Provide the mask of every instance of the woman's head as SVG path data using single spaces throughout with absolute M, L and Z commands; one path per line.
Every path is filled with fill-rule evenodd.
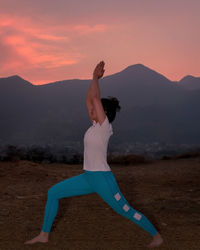
M 110 123 L 112 123 L 114 121 L 116 114 L 116 112 L 119 112 L 121 108 L 119 104 L 119 103 L 118 99 L 114 97 L 108 96 L 108 98 L 101 98 L 101 101 L 105 112 L 107 116 Z

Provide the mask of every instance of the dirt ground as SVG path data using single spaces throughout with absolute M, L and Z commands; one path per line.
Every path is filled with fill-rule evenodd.
M 152 238 L 149 234 L 131 221 L 123 217 L 115 212 L 96 194 L 66 198 L 60 200 L 58 213 L 53 225 L 48 243 L 37 243 L 33 245 L 24 245 L 24 241 L 31 239 L 40 232 L 42 224 L 48 189 L 53 185 L 65 179 L 79 174 L 83 172 L 82 165 L 52 164 L 39 164 L 27 161 L 18 161 L 16 162 L 0 162 L 0 250 L 20 250 L 24 249 L 53 250 L 128 250 L 147 249 L 146 245 L 150 243 Z M 164 238 L 164 244 L 156 249 L 175 250 L 200 250 L 200 157 L 187 159 L 159 160 L 154 162 L 128 166 L 110 165 L 120 188 L 125 197 L 132 207 L 141 212 L 152 222 Z

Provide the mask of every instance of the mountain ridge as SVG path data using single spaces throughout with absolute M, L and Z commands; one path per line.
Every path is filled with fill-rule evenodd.
M 188 82 L 189 80 L 196 81 L 196 80 L 200 81 L 200 77 L 196 77 L 191 75 L 187 75 L 183 77 L 178 81 L 172 81 L 162 74 L 148 67 L 141 63 L 137 63 L 137 64 L 130 65 L 120 71 L 110 75 L 108 75 L 102 78 L 103 79 L 108 79 L 114 77 L 118 77 L 118 75 L 123 74 L 128 74 L 126 73 L 133 74 L 135 73 L 143 75 L 142 74 L 142 73 L 149 74 L 153 74 L 158 77 L 163 78 L 163 79 L 172 83 L 178 83 L 179 85 L 182 83 L 186 84 L 185 82 L 189 83 Z M 12 76 L 4 77 L 0 78 L 0 80 L 4 79 L 4 80 L 8 79 L 9 80 L 20 80 L 35 86 L 48 85 L 48 84 L 59 83 L 77 81 L 89 81 L 92 79 L 80 79 L 76 78 L 72 79 L 66 79 L 55 81 L 49 82 L 42 84 L 37 85 L 32 83 L 31 82 L 26 80 L 20 76 L 18 75 L 10 75 Z
M 125 142 L 128 143 L 140 142 L 145 143 L 157 142 L 178 143 L 200 143 L 200 118 L 199 114 L 200 98 L 200 89 L 195 91 L 190 91 L 177 84 L 174 84 L 154 71 L 145 67 L 140 64 L 126 68 L 122 73 L 118 73 L 113 76 L 103 78 L 100 82 L 101 97 L 113 96 L 117 97 L 122 108 L 116 118 L 113 125 L 114 132 L 117 136 L 111 137 L 111 147 L 118 147 Z M 5 79 L 0 78 L 0 143 L 55 143 L 59 145 L 74 143 L 76 141 L 78 146 L 82 145 L 83 134 L 91 123 L 89 119 L 85 103 L 85 99 L 91 80 L 68 80 L 55 83 L 40 85 L 35 85 L 29 84 L 17 76 Z

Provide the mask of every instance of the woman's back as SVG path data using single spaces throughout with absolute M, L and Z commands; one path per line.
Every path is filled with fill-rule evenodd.
M 100 126 L 100 124 L 93 121 L 93 125 L 87 130 L 84 136 L 84 159 L 83 168 L 84 170 L 95 171 L 111 171 L 111 170 L 107 162 L 107 152 L 108 142 L 110 137 L 113 133 L 112 125 L 108 120 L 107 115 L 104 121 Z

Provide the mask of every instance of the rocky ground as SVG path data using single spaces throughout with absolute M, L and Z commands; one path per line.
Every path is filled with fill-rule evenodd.
M 148 233 L 129 220 L 116 213 L 96 194 L 66 198 L 60 200 L 58 213 L 53 225 L 48 243 L 37 243 L 33 245 L 24 245 L 24 241 L 31 239 L 39 233 L 41 228 L 48 189 L 53 185 L 65 179 L 79 174 L 83 172 L 82 165 L 52 164 L 42 164 L 19 160 L 12 162 L 0 162 L 0 250 L 44 249 L 53 250 L 126 250 L 148 249 L 145 246 L 150 243 L 152 238 Z M 141 212 L 154 224 L 164 238 L 164 244 L 156 249 L 177 250 L 200 250 L 200 157 L 193 157 L 186 159 L 174 159 L 158 160 L 148 163 L 129 165 L 110 165 L 120 188 L 125 197 L 132 207 Z

